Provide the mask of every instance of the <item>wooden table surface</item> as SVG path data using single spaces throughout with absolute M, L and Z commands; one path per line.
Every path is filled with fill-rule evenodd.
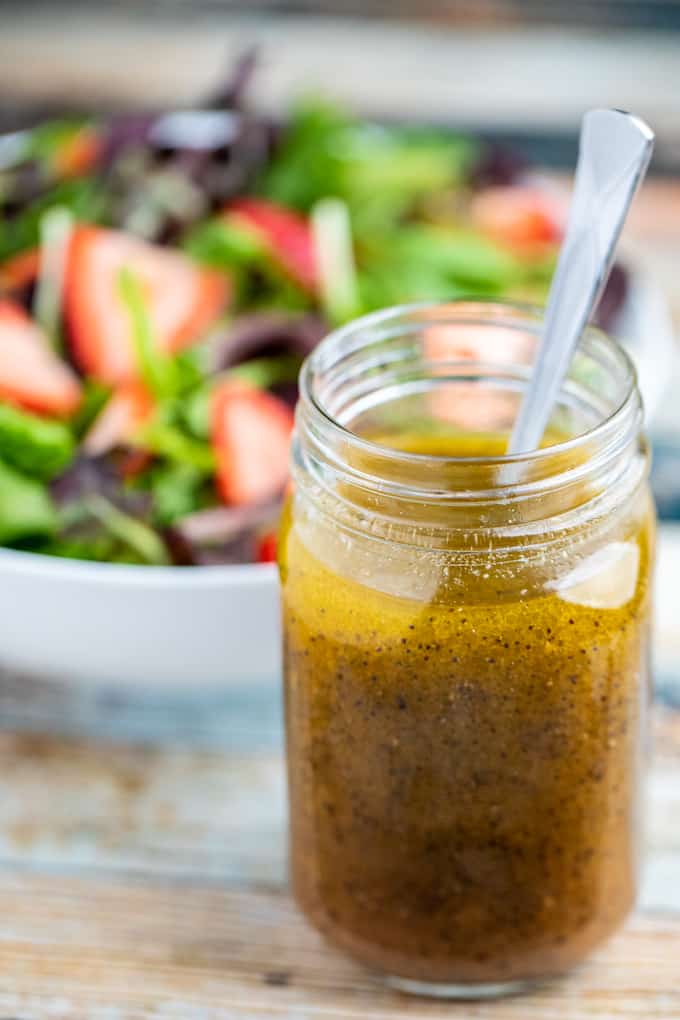
M 177 698 L 86 692 L 5 676 L 0 679 L 0 776 L 0 1018 L 4 1020 L 162 1018 L 177 1020 L 261 1020 L 280 1017 L 290 1020 L 475 1017 L 524 1020 L 559 1018 L 680 1018 L 680 711 L 658 704 L 654 716 L 655 749 L 649 796 L 648 860 L 640 907 L 623 931 L 578 973 L 527 996 L 492 1004 L 454 1005 L 413 999 L 385 989 L 380 980 L 327 947 L 297 913 L 286 887 L 284 781 L 278 692 L 275 688 Z

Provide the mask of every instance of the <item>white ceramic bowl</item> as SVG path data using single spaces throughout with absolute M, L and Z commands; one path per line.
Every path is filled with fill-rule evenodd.
M 274 565 L 254 565 L 196 568 L 151 567 L 88 563 L 0 549 L 0 666 L 47 677 L 118 685 L 202 687 L 274 681 L 278 677 L 280 665 L 278 584 Z

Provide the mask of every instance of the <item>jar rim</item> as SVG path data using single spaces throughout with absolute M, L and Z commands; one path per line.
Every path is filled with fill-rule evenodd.
M 574 436 L 560 440 L 552 445 L 514 454 L 459 456 L 406 451 L 380 443 L 361 435 L 336 419 L 315 393 L 314 378 L 331 349 L 364 332 L 406 321 L 409 316 L 423 315 L 423 327 L 465 322 L 513 328 L 527 328 L 528 324 L 539 325 L 543 318 L 544 308 L 530 303 L 482 297 L 452 299 L 448 301 L 423 301 L 388 307 L 357 318 L 327 334 L 303 364 L 300 374 L 300 401 L 309 405 L 321 416 L 326 427 L 370 453 L 416 465 L 423 465 L 429 462 L 442 464 L 480 466 L 536 464 L 558 454 L 568 454 L 596 441 L 608 431 L 615 431 L 618 422 L 624 419 L 632 401 L 636 401 L 642 414 L 642 406 L 635 365 L 621 344 L 597 326 L 588 324 L 579 342 L 579 349 L 585 344 L 596 342 L 602 346 L 621 372 L 625 386 L 618 404 L 597 423 Z M 518 316 L 514 321 L 500 317 L 484 319 L 484 314 L 492 311 Z M 456 318 L 456 313 L 465 310 L 466 319 Z M 442 312 L 442 318 L 431 318 L 432 312 Z
M 460 455 L 411 451 L 386 437 L 408 438 L 412 409 L 417 422 L 421 407 L 437 428 L 438 414 L 427 394 L 448 396 L 461 383 L 482 384 L 482 392 L 519 396 L 532 372 L 532 353 L 540 336 L 543 310 L 527 304 L 463 299 L 449 303 L 427 302 L 395 307 L 363 317 L 329 334 L 303 365 L 292 452 L 293 477 L 319 510 L 347 528 L 370 529 L 376 538 L 381 529 L 400 545 L 411 544 L 415 528 L 429 541 L 448 543 L 454 534 L 473 535 L 480 551 L 488 545 L 499 551 L 529 540 L 535 545 L 548 545 L 619 509 L 648 473 L 648 449 L 642 434 L 642 406 L 632 362 L 617 342 L 592 326 L 583 333 L 556 406 L 558 417 L 566 416 L 568 437 L 528 453 Z M 469 352 L 485 348 L 483 334 L 466 335 L 465 330 L 481 326 L 500 327 L 483 353 L 496 359 L 484 361 Z M 443 332 L 441 349 L 429 350 L 428 326 L 463 326 L 459 334 Z M 517 409 L 506 399 L 496 433 L 505 432 Z M 472 436 L 492 432 L 462 423 L 463 433 Z M 377 441 L 360 431 L 380 428 Z

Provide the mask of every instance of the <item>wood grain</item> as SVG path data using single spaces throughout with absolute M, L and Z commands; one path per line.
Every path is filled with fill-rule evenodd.
M 283 766 L 280 750 L 259 746 L 256 736 L 250 751 L 230 748 L 227 728 L 224 748 L 207 749 L 162 742 L 128 745 L 81 737 L 68 738 L 38 734 L 0 733 L 0 774 L 3 778 L 3 795 L 0 799 L 0 861 L 11 867 L 26 866 L 42 871 L 101 871 L 114 875 L 150 875 L 180 879 L 200 875 L 202 880 L 257 885 L 263 883 L 281 885 L 285 878 L 285 841 L 286 821 Z M 647 881 L 643 903 L 656 910 L 671 902 L 680 914 L 680 731 L 676 713 L 658 708 L 655 714 L 656 755 L 650 784 L 648 838 L 650 858 L 672 862 L 675 878 L 674 887 L 657 890 Z M 238 716 L 233 715 L 230 726 L 238 730 Z
M 0 732 L 0 986 L 0 1018 L 102 1020 L 167 1018 L 187 1020 L 236 1020 L 285 1017 L 289 1020 L 473 1017 L 526 1020 L 561 1018 L 680 1018 L 680 715 L 658 707 L 654 721 L 656 754 L 650 787 L 649 868 L 640 910 L 620 935 L 578 973 L 524 997 L 495 1004 L 445 1005 L 412 999 L 386 989 L 382 982 L 325 945 L 297 913 L 285 888 L 285 809 L 281 752 L 273 745 L 271 720 L 255 734 L 252 710 L 244 700 L 240 713 L 233 704 L 222 730 L 222 745 L 208 747 L 164 738 L 162 727 L 154 740 L 147 726 L 144 742 L 122 743 L 111 738 Z M 18 690 L 4 700 L 20 718 Z M 246 727 L 250 739 L 248 751 L 237 740 Z M 97 714 L 92 706 L 80 716 L 92 724 Z
M 453 1016 L 506 1018 L 601 1017 L 677 1018 L 680 1014 L 680 918 L 638 917 L 585 967 L 565 980 L 536 990 L 531 996 L 488 1005 L 460 1006 L 426 1003 L 387 990 L 382 982 L 325 946 L 297 913 L 286 894 L 275 889 L 239 891 L 195 883 L 139 885 L 131 882 L 5 874 L 0 882 L 0 897 L 6 912 L 0 944 L 0 1011 L 19 1013 L 24 1020 L 53 1015 L 77 1018 L 145 1017 L 286 1017 L 292 1020 L 318 1018 L 449 1017 Z M 50 1011 L 60 1002 L 62 1012 Z

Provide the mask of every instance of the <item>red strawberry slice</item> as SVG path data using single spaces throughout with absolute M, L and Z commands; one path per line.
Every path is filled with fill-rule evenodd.
M 148 420 L 153 410 L 153 402 L 147 390 L 140 383 L 132 382 L 120 386 L 110 397 L 91 425 L 83 441 L 83 449 L 91 456 L 99 456 L 128 441 L 137 429 Z
M 298 213 L 268 201 L 252 198 L 244 198 L 232 202 L 225 211 L 228 220 L 241 228 L 251 231 L 263 245 L 270 255 L 293 280 L 306 290 L 315 291 L 318 278 L 312 233 L 307 220 Z
M 81 398 L 81 386 L 75 374 L 51 349 L 44 333 L 29 317 L 21 306 L 7 299 L 0 299 L 0 398 L 29 410 L 59 416 L 67 416 L 77 408 Z
M 564 210 L 561 202 L 554 196 L 534 187 L 500 186 L 484 189 L 475 196 L 471 204 L 471 215 L 476 226 L 500 242 L 520 250 L 540 248 L 556 244 L 561 239 Z
M 277 556 L 277 535 L 276 531 L 271 531 L 265 533 L 260 539 L 257 545 L 256 557 L 257 563 L 267 563 L 276 562 Z
M 468 325 L 464 323 L 449 323 L 428 326 L 424 335 L 424 349 L 429 360 L 435 362 L 487 362 L 501 365 L 529 361 L 533 348 L 533 337 L 527 332 L 500 325 Z M 503 431 L 511 427 L 517 412 L 517 401 L 514 394 L 473 382 L 468 383 L 461 381 L 436 388 L 429 394 L 430 409 L 435 418 L 452 423 L 463 429 L 475 431 Z
M 227 301 L 230 290 L 229 282 L 222 274 L 201 268 L 181 253 L 156 246 L 122 232 L 91 227 L 78 227 L 71 240 L 65 286 L 65 305 L 73 356 L 82 371 L 103 381 L 113 384 L 134 379 L 138 373 L 129 314 L 119 293 L 120 271 L 125 267 L 137 276 L 145 291 L 152 331 L 161 351 L 174 352 L 199 340 L 206 329 L 216 320 Z
M 222 498 L 226 503 L 237 505 L 263 503 L 276 498 L 283 491 L 288 475 L 288 457 L 291 432 L 293 427 L 293 413 L 285 402 L 265 391 L 260 390 L 240 380 L 229 380 L 220 385 L 213 396 L 212 419 L 212 437 L 217 459 L 217 485 Z

